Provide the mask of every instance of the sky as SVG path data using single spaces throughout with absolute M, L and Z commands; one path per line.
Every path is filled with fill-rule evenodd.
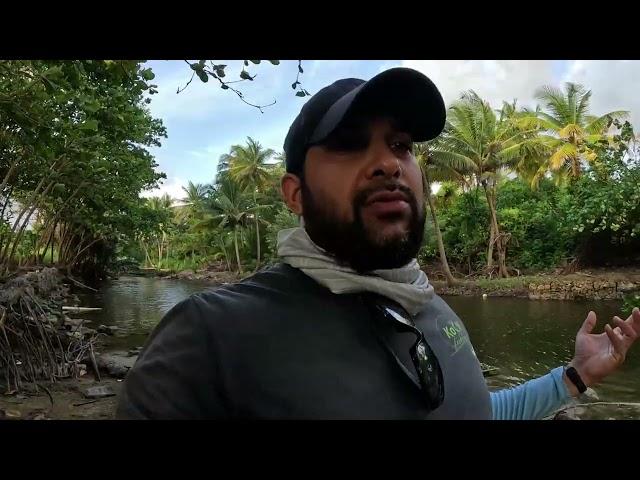
M 195 78 L 185 91 L 177 94 L 177 89 L 184 86 L 192 74 L 185 61 L 162 61 L 148 61 L 156 76 L 153 82 L 158 85 L 158 93 L 152 96 L 151 115 L 162 119 L 169 137 L 162 140 L 162 146 L 151 148 L 159 168 L 168 177 L 159 188 L 145 193 L 145 196 L 168 194 L 175 198 L 184 197 L 182 189 L 188 182 L 208 183 L 214 180 L 219 156 L 228 152 L 231 145 L 244 143 L 249 136 L 279 153 L 290 125 L 307 98 L 296 97 L 291 85 L 296 80 L 298 61 L 283 61 L 277 67 L 265 61 L 258 65 L 250 64 L 249 73 L 257 76 L 253 82 L 246 81 L 235 85 L 251 103 L 264 105 L 277 101 L 261 111 L 243 103 L 231 90 L 222 90 L 213 80 L 205 84 Z M 305 60 L 302 64 L 304 72 L 299 76 L 303 87 L 311 94 L 340 78 L 354 77 L 366 80 L 389 68 L 403 66 L 419 70 L 431 78 L 441 91 L 446 104 L 454 102 L 464 90 L 474 90 L 497 109 L 504 101 L 518 100 L 518 105 L 535 107 L 534 92 L 542 85 L 562 86 L 567 81 L 580 83 L 592 91 L 591 114 L 599 115 L 615 110 L 629 110 L 633 125 L 640 125 L 640 96 L 636 92 L 640 77 L 640 61 L 608 60 L 577 61 L 573 60 L 391 60 L 385 61 Z M 238 77 L 242 66 L 242 60 L 220 60 L 226 67 L 227 78 Z

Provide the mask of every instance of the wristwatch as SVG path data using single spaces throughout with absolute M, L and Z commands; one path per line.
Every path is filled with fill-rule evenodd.
M 565 372 L 568 378 L 575 386 L 578 390 L 581 395 L 587 390 L 587 386 L 584 383 L 577 371 L 573 366 L 565 367 Z

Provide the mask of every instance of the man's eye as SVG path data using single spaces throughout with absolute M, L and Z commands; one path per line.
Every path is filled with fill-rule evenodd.
M 396 141 L 391 144 L 391 148 L 395 151 L 397 151 L 403 153 L 412 153 L 413 149 L 413 143 L 409 141 Z

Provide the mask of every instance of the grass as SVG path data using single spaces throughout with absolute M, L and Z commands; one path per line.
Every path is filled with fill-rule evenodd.
M 474 281 L 469 281 L 467 285 L 474 285 L 484 290 L 491 291 L 509 289 L 527 288 L 530 283 L 540 283 L 544 280 L 539 277 L 533 276 L 520 276 L 518 277 L 488 279 L 478 279 Z

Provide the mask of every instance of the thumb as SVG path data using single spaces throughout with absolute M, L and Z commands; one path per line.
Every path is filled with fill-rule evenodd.
M 580 329 L 578 333 L 587 334 L 591 333 L 596 325 L 596 321 L 597 321 L 595 312 L 591 311 L 590 311 L 587 316 Z

